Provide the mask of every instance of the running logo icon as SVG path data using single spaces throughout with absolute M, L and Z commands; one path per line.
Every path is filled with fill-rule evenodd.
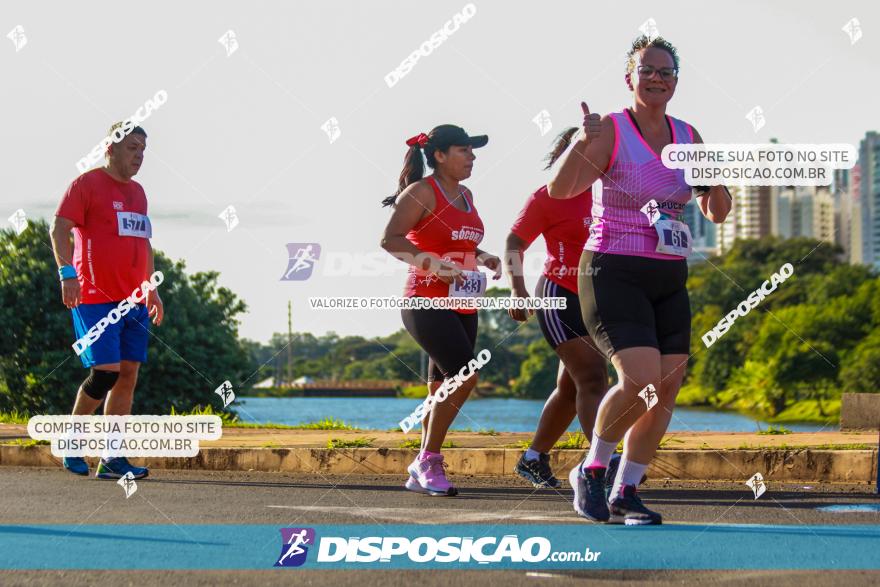
M 315 263 L 319 260 L 321 247 L 316 243 L 290 243 L 285 246 L 288 248 L 289 260 L 287 269 L 281 281 L 302 281 L 306 280 L 311 276 Z
M 542 110 L 531 120 L 538 126 L 541 136 L 545 136 L 552 128 L 552 121 L 549 112 L 546 110 Z
M 651 384 L 649 384 L 639 392 L 638 396 L 644 400 L 648 410 L 652 408 L 657 404 L 658 398 L 655 387 Z
M 231 56 L 238 48 L 239 46 L 236 36 L 233 30 L 230 29 L 223 34 L 217 41 L 224 46 L 226 50 L 227 57 Z
M 306 561 L 308 553 L 308 545 L 315 545 L 315 530 L 312 528 L 281 528 L 282 544 L 280 557 L 273 566 L 278 567 L 298 567 L 303 565 Z
M 853 18 L 845 24 L 842 28 L 843 31 L 846 32 L 850 39 L 852 46 L 862 38 L 862 32 L 861 28 L 860 23 L 857 18 Z
M 650 39 L 653 39 L 659 36 L 659 32 L 655 19 L 649 18 L 639 27 L 639 31 Z
M 137 491 L 137 485 L 134 479 L 133 473 L 129 470 L 125 475 L 120 478 L 117 482 L 124 490 L 126 499 L 127 499 Z
M 239 223 L 239 220 L 235 209 L 231 204 L 219 214 L 218 217 L 225 222 L 227 228 L 227 232 L 231 232 Z
M 224 403 L 224 408 L 234 401 L 236 396 L 233 390 L 233 386 L 229 380 L 225 380 L 215 391 L 215 393 L 220 396 Z
M 760 472 L 756 472 L 745 484 L 752 489 L 756 500 L 765 492 L 767 488 L 762 475 Z
M 25 211 L 22 209 L 18 209 L 7 219 L 12 225 L 17 236 L 21 234 L 28 226 L 28 222 Z
M 745 118 L 751 122 L 756 134 L 765 124 L 765 119 L 762 108 L 760 106 L 756 106 L 746 114 Z
M 321 129 L 327 134 L 330 144 L 334 142 L 339 138 L 341 134 L 341 130 L 339 126 L 338 120 L 334 117 L 330 117 L 326 122 L 321 125 Z
M 20 51 L 27 43 L 27 38 L 25 34 L 24 29 L 22 25 L 17 25 L 6 35 L 12 42 L 15 48 L 16 53 Z
M 640 211 L 645 214 L 648 218 L 650 226 L 653 226 L 660 218 L 659 206 L 655 200 L 652 199 L 642 207 Z

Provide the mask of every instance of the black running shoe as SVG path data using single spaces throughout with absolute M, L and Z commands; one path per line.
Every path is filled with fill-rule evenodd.
M 606 522 L 609 518 L 609 511 L 604 490 L 606 468 L 600 468 L 589 469 L 585 473 L 582 469 L 582 463 L 580 463 L 569 473 L 569 482 L 574 492 L 573 505 L 575 511 L 581 516 L 595 522 Z
M 622 455 L 619 453 L 614 453 L 611 457 L 607 468 L 605 489 L 606 499 L 610 500 L 611 494 L 621 459 Z M 638 484 L 642 484 L 648 479 L 645 473 Z
M 561 486 L 560 482 L 553 474 L 549 464 L 550 459 L 549 454 L 539 453 L 539 459 L 527 460 L 524 452 L 515 468 L 515 472 L 530 482 L 537 488 L 557 488 Z
M 662 515 L 646 508 L 638 496 L 636 487 L 631 485 L 623 486 L 621 494 L 612 499 L 609 504 L 610 516 L 609 523 L 631 525 L 658 525 L 662 524 Z

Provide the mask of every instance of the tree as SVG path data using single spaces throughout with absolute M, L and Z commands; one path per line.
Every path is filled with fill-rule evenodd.
M 522 364 L 519 376 L 514 385 L 513 390 L 516 394 L 524 397 L 539 398 L 546 397 L 555 389 L 559 362 L 556 354 L 544 340 L 537 340 L 529 345 L 527 357 Z
M 66 413 L 70 411 L 79 385 L 86 373 L 72 348 L 73 332 L 71 316 L 62 304 L 59 284 L 46 221 L 32 221 L 29 228 L 19 236 L 10 231 L 0 231 L 0 321 L 7 334 L 0 341 L 0 411 L 18 410 L 30 413 Z M 223 405 L 214 391 L 227 378 L 236 386 L 255 370 L 238 338 L 237 316 L 247 308 L 229 289 L 217 286 L 218 272 L 202 272 L 186 276 L 183 262 L 173 263 L 160 252 L 155 251 L 155 268 L 164 273 L 164 283 L 159 289 L 167 311 L 162 327 L 152 327 L 147 362 L 141 368 L 132 412 L 167 414 L 173 406 L 178 412 L 214 402 L 215 409 Z

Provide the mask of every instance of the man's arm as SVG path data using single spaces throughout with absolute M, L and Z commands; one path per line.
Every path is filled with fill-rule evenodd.
M 67 265 L 72 265 L 74 246 L 70 237 L 70 231 L 75 226 L 75 222 L 62 216 L 55 216 L 50 231 L 50 235 L 57 268 Z M 78 278 L 68 278 L 61 282 L 63 303 L 69 308 L 73 308 L 81 304 L 81 290 Z
M 149 314 L 153 318 L 153 323 L 157 326 L 161 325 L 164 317 L 164 305 L 158 292 L 158 289 L 153 289 L 148 292 L 146 300 L 146 304 Z M 147 262 L 147 274 L 145 278 L 148 281 L 155 271 L 154 256 L 153 250 L 149 239 L 146 239 L 148 251 Z

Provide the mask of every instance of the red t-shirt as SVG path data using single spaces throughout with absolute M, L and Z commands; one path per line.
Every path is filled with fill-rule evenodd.
M 473 271 L 477 269 L 476 258 L 476 249 L 484 235 L 484 226 L 471 200 L 463 189 L 461 198 L 467 203 L 468 211 L 463 211 L 455 207 L 438 187 L 432 177 L 427 180 L 433 189 L 435 201 L 432 213 L 427 215 L 407 233 L 406 238 L 423 252 L 430 253 L 453 263 L 461 269 Z M 435 275 L 410 265 L 404 295 L 406 297 L 449 297 L 449 286 Z M 459 313 L 473 313 L 477 310 L 459 309 Z
M 592 194 L 590 188 L 570 199 L 550 198 L 545 185 L 531 195 L 512 226 L 511 231 L 529 246 L 539 234 L 543 235 L 546 243 L 547 253 L 543 274 L 547 279 L 577 294 L 577 276 L 580 257 L 587 238 L 591 217 Z
M 147 200 L 142 186 L 135 181 L 123 182 L 117 181 L 101 168 L 96 168 L 81 175 L 70 184 L 55 213 L 74 222 L 74 256 L 73 263 L 78 275 L 82 293 L 82 303 L 101 303 L 122 301 L 147 278 L 148 240 L 151 231 L 147 214 Z

